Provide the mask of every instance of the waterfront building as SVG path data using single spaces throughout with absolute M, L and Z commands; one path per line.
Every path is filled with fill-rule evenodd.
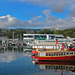
M 25 43 L 34 41 L 35 40 L 52 40 L 61 39 L 65 39 L 63 35 L 59 35 L 51 34 L 23 34 L 23 40 Z

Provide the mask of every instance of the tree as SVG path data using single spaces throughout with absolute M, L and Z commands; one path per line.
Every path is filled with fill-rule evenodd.
M 45 29 L 44 30 L 37 32 L 40 34 L 53 34 L 53 31 L 52 31 Z
M 75 33 L 72 31 L 66 31 L 65 33 L 64 31 L 64 36 L 67 37 L 67 36 L 72 37 L 74 37 L 73 33 L 74 35 Z
M 13 31 L 14 33 L 14 38 L 19 38 L 20 40 L 20 34 L 23 38 L 23 33 L 27 33 L 26 32 L 25 30 L 9 30 L 11 31 L 7 30 L 6 33 L 9 39 L 12 39 L 13 37 Z
M 58 30 L 54 31 L 54 34 L 63 34 L 64 32 L 64 30 Z

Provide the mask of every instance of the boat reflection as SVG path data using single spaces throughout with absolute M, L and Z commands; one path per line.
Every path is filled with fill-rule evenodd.
M 64 71 L 68 71 L 75 72 L 75 61 L 70 62 L 72 61 L 68 62 L 58 62 L 46 61 L 38 61 L 37 58 L 38 57 L 32 56 L 32 62 L 36 64 L 37 65 L 38 65 L 39 70 L 50 70 L 61 71 L 61 75 L 64 75 L 62 74 L 63 72 Z

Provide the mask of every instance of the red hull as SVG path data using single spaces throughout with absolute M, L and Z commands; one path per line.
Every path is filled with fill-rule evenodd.
M 57 57 L 38 57 L 38 60 L 47 60 L 60 61 L 68 61 L 75 60 L 75 56 L 61 56 Z
M 33 50 L 32 51 L 33 54 L 38 54 L 38 52 Z
M 33 59 L 37 59 L 39 57 L 33 56 L 30 57 Z

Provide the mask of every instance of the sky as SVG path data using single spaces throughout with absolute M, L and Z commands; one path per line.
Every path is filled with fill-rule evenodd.
M 60 29 L 65 28 L 63 29 L 67 28 L 71 28 L 75 27 L 75 0 L 0 0 L 0 28 L 28 28 L 26 29 L 33 28 L 37 29 L 40 28 L 62 28 Z

